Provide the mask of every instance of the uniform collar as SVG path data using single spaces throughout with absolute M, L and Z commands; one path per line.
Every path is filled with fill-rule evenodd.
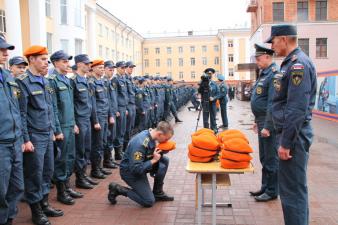
M 262 70 L 262 74 L 266 75 L 267 74 L 272 70 L 272 67 L 276 67 L 276 64 L 273 62 L 270 64 L 271 65 L 266 68 Z
M 95 84 L 103 85 L 101 84 L 103 84 L 103 80 L 102 79 L 98 79 L 95 77 L 93 77 Z
M 81 76 L 77 74 L 76 73 L 76 78 L 77 82 L 79 82 L 87 84 L 87 80 L 86 77 Z
M 59 73 L 55 70 L 54 69 L 53 74 L 55 74 L 57 79 L 62 82 L 68 85 L 69 85 L 69 81 L 66 75 L 61 74 Z
M 30 82 L 34 83 L 38 83 L 42 85 L 46 84 L 45 83 L 44 77 L 42 76 L 40 76 L 34 75 L 28 68 L 27 73 L 29 76 Z
M 283 64 L 289 61 L 290 60 L 292 60 L 292 57 L 297 54 L 300 50 L 299 46 L 298 48 L 297 46 L 293 51 L 288 54 L 288 56 L 285 56 L 287 57 L 283 60 L 282 64 Z

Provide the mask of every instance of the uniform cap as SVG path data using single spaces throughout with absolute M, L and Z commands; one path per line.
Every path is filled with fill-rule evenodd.
M 14 65 L 18 65 L 23 64 L 27 66 L 28 64 L 22 56 L 16 56 L 14 57 L 9 60 L 9 64 L 10 66 Z
M 273 38 L 277 36 L 297 36 L 297 28 L 295 25 L 287 24 L 281 24 L 277 25 L 272 25 L 271 29 L 271 33 L 269 38 L 264 42 L 266 43 L 272 43 Z
M 60 60 L 70 60 L 74 57 L 67 54 L 67 53 L 62 50 L 61 50 L 54 52 L 50 57 L 50 59 L 52 62 Z

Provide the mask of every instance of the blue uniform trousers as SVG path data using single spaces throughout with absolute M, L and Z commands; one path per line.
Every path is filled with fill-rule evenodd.
M 89 151 L 90 154 L 91 144 L 91 123 L 89 118 L 85 118 L 83 119 L 78 119 L 77 118 L 76 123 L 79 129 L 79 134 L 75 135 L 76 147 L 76 154 L 75 167 L 76 171 L 83 171 L 85 168 L 87 164 L 86 160 L 89 159 L 88 154 L 86 157 L 86 151 Z
M 118 117 L 116 117 L 116 137 L 114 141 L 114 147 L 122 147 L 124 143 L 124 137 L 126 130 L 126 112 L 127 108 L 125 107 L 119 107 L 120 116 Z
M 107 144 L 108 126 L 108 115 L 98 115 L 98 121 L 100 125 L 101 129 L 99 130 L 92 129 L 92 147 L 90 157 L 91 162 L 99 164 L 101 161 L 103 157 L 103 153 L 104 149 Z
M 133 129 L 134 129 L 136 114 L 136 106 L 133 104 L 129 104 L 127 108 L 128 112 L 128 116 L 126 118 L 126 130 L 124 138 L 124 141 L 125 145 L 129 142 L 131 135 Z
M 215 101 L 207 103 L 202 103 L 203 111 L 203 122 L 204 128 L 209 128 L 213 130 L 217 130 L 216 119 L 216 105 Z M 209 125 L 209 115 L 210 117 L 210 128 Z
M 221 116 L 223 124 L 223 126 L 228 127 L 228 123 L 227 110 L 227 102 L 223 103 L 222 101 L 220 104 L 221 114 Z

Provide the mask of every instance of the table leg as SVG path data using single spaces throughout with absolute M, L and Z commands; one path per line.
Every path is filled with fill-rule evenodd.
M 216 225 L 216 174 L 212 174 L 212 224 L 215 225 Z
M 198 225 L 201 225 L 202 223 L 202 214 L 201 216 L 202 212 L 202 208 L 201 210 L 202 204 L 202 190 L 201 190 L 202 188 L 201 175 L 202 177 L 201 173 L 197 173 L 197 181 L 198 197 L 198 210 L 197 215 Z

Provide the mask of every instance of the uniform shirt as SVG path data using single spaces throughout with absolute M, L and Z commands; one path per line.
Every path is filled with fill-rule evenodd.
M 109 98 L 110 104 L 111 115 L 114 116 L 115 116 L 118 109 L 117 97 L 116 88 L 113 84 L 109 78 L 105 77 L 104 80 L 105 85 L 108 91 Z
M 36 76 L 32 74 L 28 69 L 26 73 L 18 77 L 17 82 L 19 85 L 21 92 L 19 98 L 19 103 L 21 112 L 23 132 L 24 138 L 24 142 L 30 142 L 29 133 L 33 133 L 37 132 L 42 133 L 48 133 L 52 131 L 56 131 L 54 124 L 55 123 L 54 116 L 56 114 L 54 110 L 53 103 L 52 95 L 54 90 L 51 87 L 47 79 L 41 76 Z
M 122 171 L 126 171 L 134 175 L 143 175 L 151 171 L 152 167 L 151 159 L 152 159 L 156 144 L 155 141 L 151 138 L 149 130 L 144 130 L 138 134 L 133 137 L 130 141 L 125 152 L 120 166 Z
M 114 87 L 116 87 L 117 94 L 118 106 L 119 108 L 127 106 L 129 101 L 128 96 L 128 90 L 126 84 L 126 82 L 124 76 L 118 75 L 112 79 L 112 84 L 113 82 Z
M 126 84 L 128 93 L 128 98 L 129 102 L 128 103 L 132 105 L 135 105 L 135 90 L 134 92 L 135 88 L 134 85 L 131 79 L 131 76 L 127 75 L 124 76 L 126 76 L 125 79 Z
M 264 127 L 270 131 L 272 131 L 273 127 L 271 116 L 271 108 L 274 91 L 273 80 L 275 76 L 278 72 L 276 64 L 272 63 L 270 66 L 262 70 L 258 79 L 254 84 L 252 93 L 251 98 L 251 108 L 255 118 L 260 117 L 265 117 Z
M 288 149 L 292 147 L 297 137 L 300 130 L 305 123 L 311 120 L 312 116 L 312 112 L 315 102 L 317 84 L 315 67 L 307 55 L 298 47 L 289 54 L 283 61 L 281 65 L 281 73 L 275 75 L 274 84 L 275 92 L 272 104 L 272 116 L 274 124 L 278 133 L 281 133 L 281 146 Z
M 20 112 L 18 101 L 18 97 L 19 97 L 21 93 L 18 85 L 8 71 L 4 71 L 1 67 L 0 69 L 0 108 L 1 106 L 0 113 L 0 143 L 12 143 L 17 139 L 22 137 L 22 128 Z
M 217 97 L 216 95 L 217 100 L 218 98 L 221 104 L 225 104 L 227 101 L 227 87 L 225 83 L 223 82 L 221 82 L 218 87 L 218 91 L 219 90 Z
M 104 117 L 113 116 L 111 113 L 108 89 L 105 84 L 104 80 L 95 78 L 96 77 L 92 77 L 88 79 L 88 82 L 93 92 L 94 99 L 93 106 L 96 112 L 96 115 L 100 117 Z

